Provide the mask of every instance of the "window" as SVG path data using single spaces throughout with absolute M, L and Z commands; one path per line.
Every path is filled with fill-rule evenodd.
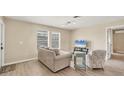
M 48 31 L 38 31 L 37 34 L 37 46 L 38 48 L 43 47 L 48 47 L 49 46 L 48 42 L 49 40 L 48 37 L 49 39 L 49 35 Z
M 51 46 L 52 48 L 56 48 L 60 49 L 60 33 L 58 32 L 52 32 L 51 34 L 51 38 L 52 42 L 51 40 Z
M 38 48 L 45 47 L 49 47 L 49 43 L 50 44 L 50 48 L 55 48 L 60 49 L 60 33 L 58 32 L 53 32 L 49 33 L 48 31 L 38 31 L 37 34 L 37 46 Z M 49 41 L 49 35 L 51 38 L 50 42 L 51 41 L 50 43 Z

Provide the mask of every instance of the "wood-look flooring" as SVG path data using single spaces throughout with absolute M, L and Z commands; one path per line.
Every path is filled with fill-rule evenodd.
M 13 71 L 12 71 L 5 73 L 0 74 L 0 76 L 123 76 L 124 74 L 124 62 L 123 60 L 119 60 L 114 59 L 107 61 L 105 64 L 104 72 L 103 70 L 95 70 L 87 69 L 87 71 L 83 70 L 74 70 L 73 68 L 69 67 L 62 70 L 56 73 L 51 72 L 49 69 L 39 62 L 35 60 L 36 61 L 31 61 L 23 63 L 17 64 L 16 65 L 16 69 Z

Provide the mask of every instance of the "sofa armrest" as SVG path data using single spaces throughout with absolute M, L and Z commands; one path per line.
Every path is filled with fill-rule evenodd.
M 71 58 L 72 55 L 69 53 L 70 54 L 66 54 L 60 55 L 55 57 L 55 60 L 59 60 L 67 58 Z
M 55 57 L 55 55 L 56 57 L 55 52 L 49 50 L 43 49 L 39 49 L 38 52 L 38 59 L 44 63 L 47 64 L 49 63 L 52 64 L 54 63 Z

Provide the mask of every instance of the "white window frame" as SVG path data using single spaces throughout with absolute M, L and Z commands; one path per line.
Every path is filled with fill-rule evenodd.
M 46 31 L 48 34 L 48 43 L 47 41 L 48 45 L 47 47 L 49 47 L 49 31 Z M 36 32 L 38 33 L 36 34 L 40 33 L 38 32 L 42 32 L 46 30 L 40 30 Z M 37 43 L 37 48 L 39 48 L 38 45 Z M 38 39 L 38 34 L 37 36 L 37 40 Z M 38 42 L 39 41 L 37 41 L 37 42 Z
M 106 56 L 107 54 L 106 59 L 110 59 L 112 54 L 113 54 L 113 33 L 112 35 L 113 31 L 113 30 L 118 29 L 124 29 L 124 25 L 118 25 L 120 26 L 116 26 L 106 27 L 106 52 L 107 50 Z
M 56 49 L 60 49 L 61 47 L 61 33 L 59 32 L 51 32 L 51 48 L 55 49 L 52 47 L 52 34 L 54 33 L 55 34 L 59 34 L 59 47 Z

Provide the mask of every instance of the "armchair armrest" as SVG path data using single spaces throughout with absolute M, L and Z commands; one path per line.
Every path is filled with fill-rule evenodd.
M 88 57 L 91 62 L 92 59 L 92 55 L 90 54 L 88 54 Z
M 92 64 L 93 66 L 92 61 L 92 56 L 93 55 L 89 54 L 87 56 L 87 66 L 91 68 L 92 68 Z

